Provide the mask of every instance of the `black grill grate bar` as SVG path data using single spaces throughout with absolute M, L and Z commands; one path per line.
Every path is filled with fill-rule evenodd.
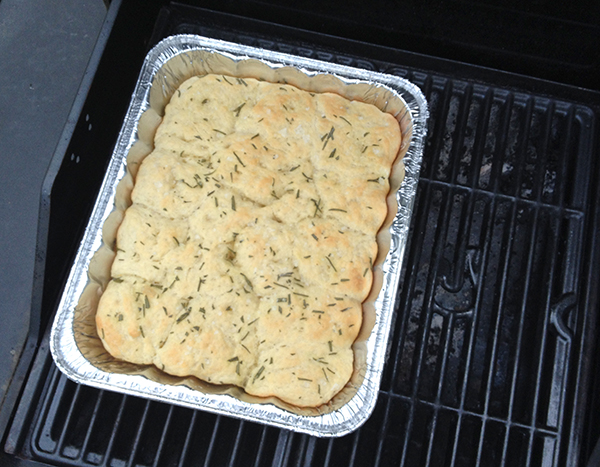
M 471 329 L 469 336 L 468 353 L 464 372 L 459 405 L 460 409 L 458 413 L 457 426 L 454 436 L 451 460 L 451 464 L 455 466 L 464 414 L 465 414 L 464 408 L 471 365 L 473 358 L 473 351 L 479 314 L 477 311 L 481 309 L 481 302 L 483 291 L 483 281 L 480 280 L 476 285 L 476 294 L 474 308 L 475 312 L 471 324 Z M 489 216 L 488 225 L 486 225 L 487 239 L 484 244 L 484 249 L 482 263 L 480 267 L 483 272 L 486 268 L 490 242 L 489 240 L 492 231 L 491 226 L 493 216 Z M 474 197 L 470 197 L 469 213 L 470 213 L 469 224 L 470 226 L 474 207 Z M 492 210 L 494 207 L 495 200 L 492 199 Z M 461 236 L 464 238 L 468 238 L 468 236 Z
M 435 400 L 439 405 L 441 402 L 441 397 L 445 373 L 449 352 L 451 338 L 451 334 L 454 324 L 455 314 L 450 314 L 443 324 L 444 328 L 443 332 L 444 336 L 444 345 L 443 354 L 440 371 L 440 375 L 438 379 L 439 382 Z M 428 441 L 425 465 L 430 465 L 431 459 L 433 452 L 434 442 L 439 414 L 439 410 L 434 410 L 433 415 L 432 422 Z
M 514 95 L 510 92 L 502 101 L 500 113 L 501 113 L 502 124 L 501 125 L 497 132 L 497 139 L 495 148 L 492 158 L 492 171 L 490 177 L 490 187 L 492 192 L 496 194 L 501 193 L 501 177 L 502 165 L 508 145 L 508 140 L 510 132 L 511 118 L 514 105 Z
M 287 448 L 291 432 L 287 430 L 280 430 L 276 445 L 274 457 L 273 458 L 272 467 L 277 467 L 285 465 L 286 461 L 286 455 L 289 455 L 289 451 Z
M 530 238 L 529 251 L 527 261 L 527 267 L 525 275 L 525 282 L 523 296 L 527 297 L 530 287 L 535 251 L 536 236 L 538 228 L 539 214 L 539 210 L 536 210 Z M 515 357 L 514 361 L 519 363 L 523 344 L 523 338 L 524 322 L 526 314 L 527 300 L 523 299 L 521 308 L 515 348 Z M 508 407 L 508 420 L 512 419 L 516 390 L 519 365 L 516 363 L 513 367 Z M 504 442 L 502 456 L 502 465 L 507 465 L 508 446 L 509 434 L 507 430 Z M 527 452 L 527 465 L 530 465 L 533 436 L 529 437 L 529 446 Z M 516 217 L 516 205 L 514 205 L 511 223 L 514 224 Z M 501 296 L 504 297 L 507 292 L 505 283 L 502 284 Z M 533 430 L 536 424 L 535 417 L 532 417 L 530 430 Z M 536 395 L 534 404 L 537 404 L 537 393 Z M 544 329 L 544 335 L 543 339 L 545 339 L 545 326 Z
M 115 418 L 114 428 L 111 432 L 108 444 L 105 452 L 105 456 L 103 461 L 102 466 L 110 467 L 110 461 L 115 444 L 117 440 L 117 434 L 124 414 L 128 399 L 132 397 L 126 395 L 121 398 L 121 403 L 118 410 L 117 415 Z
M 444 240 L 448 232 L 449 218 L 452 211 L 451 207 L 453 198 L 452 196 L 446 196 L 444 206 L 441 210 L 441 221 L 438 222 L 438 229 L 436 229 L 432 251 L 432 266 L 428 272 L 427 286 L 425 292 L 425 298 L 423 306 L 424 310 L 431 310 L 433 306 L 434 300 L 436 277 L 440 268 L 441 259 L 443 255 L 441 253 L 444 247 Z M 418 351 L 415 374 L 413 375 L 412 397 L 416 399 L 418 395 L 419 388 L 421 381 L 421 371 L 423 368 L 423 362 L 428 339 L 430 335 L 431 325 L 431 321 L 433 317 L 433 313 L 423 312 L 424 322 L 422 328 L 421 335 L 418 340 Z M 414 404 L 411 407 L 407 429 L 408 433 L 412 430 L 414 414 L 416 408 Z M 402 461 L 400 465 L 404 465 L 405 460 L 404 456 L 409 438 L 405 438 L 404 452 Z M 429 446 L 432 441 L 431 437 L 435 431 L 435 417 L 433 426 L 430 432 Z
M 530 206 L 543 208 L 555 214 L 560 215 L 564 214 L 570 217 L 581 218 L 585 215 L 580 209 L 559 206 L 539 201 L 517 198 L 513 196 L 500 193 L 494 193 L 484 189 L 454 185 L 448 182 L 439 180 L 431 180 L 425 177 L 421 177 L 420 182 L 421 184 L 425 183 L 434 187 L 447 187 L 457 192 L 462 192 L 484 197 L 498 201 L 505 202 L 517 202 L 525 206 Z M 419 186 L 419 191 L 423 189 Z
M 302 463 L 302 460 L 306 454 L 306 448 L 308 441 L 308 436 L 301 434 L 294 434 L 295 438 L 300 441 L 298 441 L 298 446 L 289 451 L 296 451 L 300 454 L 296 456 L 294 463 L 296 467 L 301 467 Z M 292 462 L 289 462 L 288 465 L 292 465 Z
M 257 467 L 264 465 L 263 457 L 267 442 L 268 430 L 264 425 L 261 429 L 262 430 L 257 452 L 256 453 L 254 466 Z
M 516 229 L 517 206 L 513 203 L 509 228 L 504 235 L 506 244 L 505 251 L 504 264 L 505 268 L 502 272 L 502 279 L 500 287 L 498 304 L 496 308 L 497 312 L 494 327 L 492 350 L 486 384 L 486 393 L 483 412 L 484 416 L 488 416 L 490 399 L 491 393 L 489 389 L 492 384 L 492 382 L 496 368 L 495 364 L 498 347 L 502 316 L 501 310 L 504 308 L 504 301 L 507 295 L 508 270 L 514 237 L 514 233 Z M 483 443 L 485 432 L 485 424 L 483 424 L 478 449 L 477 459 L 480 459 L 483 447 Z M 525 313 L 522 311 L 516 341 L 520 344 L 523 327 L 523 320 Z M 520 353 L 520 345 L 518 344 L 515 361 L 518 361 L 518 357 Z M 516 371 L 512 379 L 512 385 L 514 389 L 516 379 Z M 505 435 L 505 441 L 508 441 L 508 429 Z M 511 411 L 512 405 L 512 398 L 508 410 Z M 496 212 L 489 219 L 494 220 Z M 531 236 L 533 242 L 534 235 Z M 504 465 L 504 455 L 502 462 Z M 508 420 L 512 419 L 509 415 Z M 513 367 L 516 369 L 517 365 Z M 490 234 L 492 229 L 490 228 Z
M 82 390 L 81 386 L 77 385 L 75 391 L 68 409 L 66 417 L 60 434 L 56 444 L 57 444 L 56 453 L 57 451 L 60 455 L 63 451 L 66 437 L 73 422 L 73 413 L 77 405 L 78 405 Z
M 83 459 L 87 453 L 90 440 L 95 427 L 98 420 L 102 418 L 101 415 L 99 418 L 100 411 L 100 407 L 104 397 L 105 391 L 99 391 L 94 408 L 90 421 L 80 452 L 79 459 Z
M 157 448 L 154 460 L 152 464 L 153 467 L 161 467 L 161 459 L 163 454 L 163 450 L 165 446 L 165 442 L 167 434 L 170 429 L 173 417 L 173 413 L 175 408 L 172 404 L 170 407 L 165 421 Z
M 189 428 L 187 432 L 185 440 L 181 450 L 180 459 L 178 467 L 183 467 L 190 464 L 186 462 L 186 459 L 189 454 L 191 446 L 191 442 L 192 434 L 196 431 L 197 417 L 198 411 L 194 410 L 192 413 L 191 419 L 189 423 Z
M 356 463 L 358 446 L 359 446 L 359 441 L 361 432 L 358 430 L 353 434 L 354 439 L 352 445 L 351 455 L 350 458 L 349 467 L 353 467 Z M 377 453 L 376 460 L 381 457 L 381 452 L 383 443 L 379 442 L 377 446 Z M 378 438 L 383 440 L 383 437 Z
M 473 352 L 479 318 L 480 314 L 476 312 L 473 317 L 467 350 L 467 354 L 461 390 L 456 432 L 454 438 L 451 457 L 451 465 L 455 465 L 458 453 L 460 433 L 461 430 L 468 385 L 469 377 L 474 356 Z M 491 246 L 491 240 L 493 229 L 494 216 L 496 209 L 497 197 L 492 197 L 490 205 L 490 213 L 486 227 L 486 237 L 484 243 L 484 248 L 480 270 L 484 272 L 487 268 Z M 493 157 L 494 161 L 498 160 L 498 155 L 503 152 L 506 144 L 506 140 L 503 135 L 506 135 L 510 124 L 510 110 L 512 103 L 512 95 L 509 95 L 504 108 L 505 113 L 501 125 L 500 140 L 495 148 L 496 152 Z M 481 279 L 477 285 L 475 304 L 475 310 L 480 310 L 483 293 L 483 288 L 484 281 Z M 498 183 L 499 177 L 493 177 L 494 183 L 494 192 L 498 191 Z M 489 120 L 489 113 L 487 113 L 481 118 L 487 121 Z M 491 104 L 487 111 L 491 111 Z
M 452 134 L 452 148 L 450 152 L 451 173 L 450 180 L 452 184 L 456 184 L 458 173 L 461 167 L 461 154 L 465 137 L 465 129 L 468 123 L 469 113 L 473 97 L 473 86 L 468 83 L 464 90 L 460 94 L 460 104 L 458 110 L 458 117 L 459 119 L 454 126 Z
M 32 449 L 35 451 L 40 450 L 43 452 L 48 452 L 55 453 L 57 448 L 57 444 L 54 445 L 52 449 L 45 449 L 39 446 L 39 442 L 42 432 L 46 432 L 50 433 L 52 429 L 52 424 L 57 422 L 56 420 L 61 398 L 59 397 L 51 397 L 55 394 L 64 394 L 65 385 L 67 384 L 66 378 L 61 378 L 60 372 L 54 371 L 48 385 L 48 389 L 44 398 L 44 406 L 46 409 L 40 417 L 44 422 L 37 425 L 33 433 Z
M 460 263 L 465 256 L 468 240 L 470 237 L 470 228 L 472 221 L 475 198 L 471 196 L 467 198 L 467 206 L 461 209 L 458 237 L 460 242 L 454 253 L 455 263 Z M 438 383 L 435 398 L 436 403 L 440 403 L 444 384 L 443 384 L 448 361 L 451 337 L 451 333 L 454 325 L 455 314 L 449 313 L 443 322 L 443 327 L 442 331 L 443 339 L 443 350 L 441 358 L 441 363 L 437 379 Z M 434 444 L 434 440 L 436 433 L 439 411 L 436 409 L 433 413 L 428 440 L 425 465 L 429 465 L 433 451 Z M 449 206 L 452 202 L 453 198 L 448 190 L 447 195 L 447 202 Z M 461 123 L 461 130 L 466 124 L 466 120 Z M 432 307 L 433 294 L 428 306 Z M 444 212 L 451 213 L 452 209 L 448 208 Z M 435 272 L 437 276 L 438 266 L 436 262 Z M 449 224 L 446 218 L 444 225 Z M 445 238 L 445 232 L 441 239 Z M 435 279 L 432 283 L 436 283 Z M 469 231 L 464 232 L 465 229 Z
M 327 446 L 325 458 L 323 467 L 329 467 L 331 464 L 332 458 L 332 454 L 334 442 L 334 438 L 330 438 L 327 442 Z
M 222 416 L 217 416 L 213 429 L 211 437 L 207 451 L 204 465 L 208 467 L 210 464 L 212 456 L 216 447 L 217 439 L 217 434 L 219 430 L 219 427 L 222 421 Z
M 304 452 L 303 459 L 304 457 L 304 461 L 302 464 L 303 467 L 310 467 L 315 451 L 315 447 L 317 438 L 313 436 L 309 436 L 307 440 L 307 445 Z
M 138 425 L 135 436 L 133 440 L 132 446 L 131 453 L 127 462 L 127 466 L 130 467 L 134 465 L 135 463 L 138 450 L 140 447 L 142 438 L 142 434 L 146 425 L 146 421 L 148 417 L 148 413 L 150 408 L 151 401 L 148 399 L 146 399 L 141 419 Z
M 236 435 L 230 458 L 228 465 L 232 467 L 235 466 L 237 458 L 243 438 L 244 431 L 246 428 L 246 421 L 241 420 L 238 425 L 238 429 Z
M 423 359 L 430 327 L 431 313 L 422 312 L 421 315 L 422 324 L 421 329 L 421 334 L 417 341 L 417 361 L 415 365 L 414 372 L 411 376 L 413 383 L 411 391 L 411 396 L 415 399 L 418 392 Z M 441 240 L 446 229 L 447 218 L 437 223 L 437 227 L 434 237 L 432 253 L 434 265 L 428 270 L 427 289 L 424 294 L 427 298 L 422 307 L 427 310 L 431 305 L 434 290 L 432 276 L 438 268 L 440 259 Z M 412 431 L 416 407 L 413 403 L 410 407 L 406 430 L 408 434 Z M 404 467 L 406 460 L 406 454 L 410 436 L 405 436 L 402 451 L 402 456 L 399 465 Z M 429 206 L 431 202 L 431 190 L 428 188 L 425 199 L 425 204 Z M 449 204 L 449 196 L 446 201 L 446 208 L 443 211 L 442 217 L 448 218 Z M 411 290 L 413 290 L 414 282 L 412 281 Z M 409 299 L 413 294 L 408 294 Z
M 542 389 L 542 375 L 544 363 L 547 356 L 546 350 L 547 342 L 547 336 L 550 317 L 549 311 L 551 307 L 552 289 L 551 284 L 553 283 L 556 258 L 556 253 L 558 250 L 558 242 L 559 238 L 557 225 L 556 233 L 554 236 L 552 248 L 548 250 L 552 252 L 551 257 L 551 264 L 549 270 L 548 284 L 550 284 L 547 291 L 546 297 L 546 301 L 544 305 L 545 316 L 543 326 L 540 347 L 540 355 L 538 361 L 538 366 L 536 375 L 535 396 L 533 400 L 532 419 L 532 425 L 535 426 L 538 422 L 538 413 L 540 401 L 540 392 Z M 528 466 L 531 462 L 531 457 L 533 449 L 533 435 L 530 438 L 528 454 Z M 536 214 L 534 228 L 536 228 L 539 214 L 539 210 Z M 559 435 L 561 431 L 561 424 L 559 423 L 557 427 Z M 529 278 L 532 272 L 528 269 L 527 277 Z M 565 374 L 563 381 L 567 378 Z M 568 368 L 565 370 L 568 372 Z
M 588 164 L 582 163 L 577 164 L 572 174 L 566 182 L 572 184 L 573 190 L 567 190 L 573 198 L 570 202 L 574 205 L 581 206 L 582 210 L 586 206 L 597 203 L 597 198 L 588 199 L 592 194 L 592 190 L 588 188 L 594 185 L 591 181 L 593 158 L 590 158 Z M 597 120 L 595 115 L 590 115 L 590 109 L 586 109 L 579 107 L 577 113 L 577 117 L 573 119 L 578 122 L 580 136 L 575 145 L 578 149 L 575 156 L 583 158 L 583 154 L 597 155 Z M 567 162 L 571 161 L 573 157 L 565 157 Z M 586 190 L 578 189 L 581 185 L 587 188 Z
M 384 439 L 385 436 L 383 434 L 387 432 L 389 421 L 391 409 L 391 405 L 392 399 L 388 396 L 386 399 L 386 408 L 383 414 L 383 419 L 381 423 L 381 429 L 379 439 Z M 378 443 L 374 460 L 373 467 L 378 467 L 382 461 L 383 457 L 383 443 Z M 353 456 L 359 441 L 356 440 L 353 447 Z M 384 391 L 379 390 L 379 400 L 381 400 L 381 395 Z M 360 436 L 360 430 L 356 432 L 356 437 Z M 386 392 L 387 395 L 391 394 Z
M 514 196 L 518 198 L 522 196 L 522 186 L 526 168 L 526 162 L 528 157 L 527 152 L 527 146 L 531 132 L 531 127 L 535 105 L 535 100 L 530 96 L 528 96 L 525 101 L 525 112 L 520 124 L 520 128 L 516 134 L 518 138 L 517 146 L 511 156 L 514 160 L 513 161 L 516 173 L 515 181 L 513 185 L 514 189 Z M 506 152 L 504 156 L 508 156 Z M 518 94 L 516 99 L 519 99 Z
M 573 182 L 570 177 L 567 176 L 568 172 L 568 167 L 572 152 L 570 149 L 570 141 L 571 143 L 574 129 L 575 119 L 575 109 L 572 105 L 568 107 L 567 114 L 567 122 L 565 132 L 565 142 L 560 155 L 561 162 L 560 173 L 565 174 L 564 176 L 560 177 L 560 186 L 557 191 L 558 194 L 557 205 L 564 208 L 566 204 L 565 196 L 569 191 L 566 183 Z
M 472 153 L 473 161 L 471 169 L 472 186 L 475 187 L 479 186 L 480 182 L 480 176 L 483 163 L 483 158 L 485 150 L 486 138 L 489 126 L 491 112 L 494 100 L 494 91 L 490 88 L 486 89 L 480 116 L 478 119 L 476 133 L 476 139 L 473 145 L 473 149 Z
M 548 152 L 548 145 L 551 138 L 551 128 L 556 109 L 555 103 L 552 99 L 548 104 L 544 112 L 545 123 L 542 136 L 536 139 L 540 140 L 540 148 L 536 162 L 535 173 L 533 185 L 536 192 L 533 199 L 537 200 L 541 200 L 543 196 L 544 178 L 546 175 L 546 171 L 549 153 Z
M 427 142 L 426 149 L 426 153 L 423 158 L 423 165 L 428 173 L 423 174 L 428 178 L 435 179 L 435 170 L 438 165 L 439 159 L 439 155 L 442 151 L 445 135 L 446 137 L 445 129 L 450 107 L 450 102 L 452 97 L 453 83 L 448 80 L 444 80 L 442 84 L 439 79 L 434 81 L 432 78 L 431 83 L 430 92 L 426 94 L 426 98 L 430 105 L 439 107 L 439 115 L 434 119 L 429 119 L 430 125 L 428 129 L 428 134 L 432 135 L 431 139 Z M 433 99 L 433 97 L 441 94 L 441 98 Z M 435 155 L 432 157 L 427 157 L 427 153 Z M 432 109 L 433 114 L 437 109 Z M 429 162 L 429 167 L 425 166 Z M 430 143 L 431 147 L 427 148 Z M 437 135 L 434 139 L 433 135 Z
M 400 361 L 402 356 L 402 352 L 407 336 L 406 330 L 410 307 L 410 301 L 414 294 L 415 289 L 418 276 L 417 271 L 408 270 L 405 277 L 400 282 L 403 288 L 404 299 L 399 308 L 406 311 L 400 314 L 401 321 L 395 346 L 396 350 L 394 357 L 392 376 L 392 381 L 395 381 L 398 376 L 397 374 L 401 366 Z M 419 200 L 416 204 L 413 219 L 415 219 L 414 232 L 425 232 L 427 221 L 427 208 L 431 201 L 431 193 L 430 184 L 426 183 L 425 179 L 421 179 L 417 197 Z M 407 245 L 405 263 L 411 265 L 416 265 L 420 264 L 421 255 L 423 254 L 423 245 L 425 241 L 426 235 L 411 235 L 409 241 L 413 245 Z
M 492 415 L 486 415 L 467 409 L 461 409 L 438 403 L 420 399 L 417 404 L 431 408 L 434 412 L 442 410 L 454 413 L 458 416 L 467 416 L 482 420 L 484 422 L 492 422 L 504 425 L 508 428 L 518 428 L 524 431 L 534 431 L 539 434 L 550 436 L 557 436 L 556 430 L 546 428 L 542 426 L 536 426 L 532 424 L 526 424 L 511 420 L 507 417 L 499 417 Z M 383 394 L 388 396 L 392 399 L 399 399 L 408 403 L 413 403 L 414 401 L 411 396 L 391 393 L 384 391 L 380 391 L 380 396 Z

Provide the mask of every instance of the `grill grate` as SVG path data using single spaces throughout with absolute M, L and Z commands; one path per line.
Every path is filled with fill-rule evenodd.
M 178 466 L 191 465 L 248 466 L 419 465 L 475 466 L 572 466 L 578 455 L 578 441 L 571 436 L 579 383 L 588 376 L 579 372 L 578 363 L 588 344 L 583 330 L 591 305 L 582 299 L 587 296 L 586 271 L 591 268 L 585 249 L 589 241 L 594 133 L 596 114 L 584 105 L 423 72 L 386 63 L 319 52 L 307 47 L 266 41 L 229 32 L 184 25 L 171 32 L 192 32 L 405 76 L 423 89 L 430 105 L 429 133 L 402 278 L 398 313 L 392 331 L 390 352 L 375 413 L 360 430 L 340 439 L 321 439 L 206 413 L 75 385 L 52 367 L 44 386 L 25 452 L 35 459 L 61 465 L 112 466 Z

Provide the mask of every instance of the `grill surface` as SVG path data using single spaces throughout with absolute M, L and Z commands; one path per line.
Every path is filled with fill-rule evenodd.
M 288 31 L 286 42 L 216 24 L 220 17 L 179 7 L 163 10 L 150 43 L 174 33 L 189 32 L 395 74 L 413 81 L 424 91 L 430 106 L 430 124 L 397 310 L 382 386 L 374 414 L 359 431 L 339 439 L 321 439 L 246 422 L 80 386 L 69 381 L 51 364 L 45 342 L 35 364 L 43 378 L 26 392 L 35 407 L 14 425 L 10 440 L 19 455 L 58 465 L 143 466 L 208 465 L 244 466 L 249 465 L 295 466 L 328 465 L 571 466 L 579 461 L 584 420 L 581 409 L 591 377 L 589 354 L 594 349 L 596 296 L 589 279 L 599 276 L 593 232 L 597 220 L 592 201 L 597 194 L 598 161 L 594 159 L 598 110 L 592 106 L 465 77 L 459 78 L 400 65 L 396 62 L 369 58 L 336 53 Z

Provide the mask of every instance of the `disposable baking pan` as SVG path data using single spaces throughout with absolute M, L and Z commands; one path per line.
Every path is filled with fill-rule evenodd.
M 53 325 L 50 343 L 52 355 L 59 369 L 75 382 L 267 424 L 319 436 L 342 436 L 356 429 L 367 420 L 375 406 L 385 360 L 391 324 L 396 308 L 397 290 L 420 169 L 428 114 L 426 99 L 415 85 L 398 77 L 192 35 L 178 35 L 165 39 L 150 51 L 146 57 L 125 119 L 89 222 L 70 273 Z M 253 77 L 273 82 L 290 84 L 312 92 L 334 92 L 349 98 L 371 103 L 395 116 L 399 122 L 403 137 L 398 169 L 394 171 L 397 185 L 391 182 L 397 203 L 397 213 L 389 223 L 389 251 L 375 264 L 377 293 L 372 294 L 372 316 L 366 317 L 355 347 L 355 371 L 347 387 L 326 407 L 298 410 L 272 400 L 260 400 L 235 387 L 211 385 L 194 378 L 179 378 L 164 374 L 156 368 L 121 362 L 113 358 L 105 351 L 97 334 L 94 317 L 100 292 L 109 280 L 116 231 L 128 203 L 137 166 L 152 149 L 154 133 L 165 107 L 176 88 L 190 76 L 215 73 L 233 77 Z

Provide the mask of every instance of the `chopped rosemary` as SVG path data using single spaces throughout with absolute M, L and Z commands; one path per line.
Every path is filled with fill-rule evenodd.
M 246 103 L 244 102 L 235 109 L 234 109 L 233 113 L 234 112 L 236 117 L 239 117 L 241 110 L 245 105 Z
M 318 200 L 312 199 L 311 200 L 315 206 L 315 211 L 313 215 L 313 217 L 316 217 L 319 212 L 322 212 L 321 205 L 321 199 Z
M 240 273 L 243 277 L 250 288 L 253 290 L 253 285 L 246 275 L 242 273 Z
M 245 165 L 235 151 L 233 151 L 234 156 L 235 156 L 242 166 L 242 167 L 246 167 Z
M 346 122 L 351 126 L 352 126 L 352 123 L 344 117 L 343 116 L 339 116 L 339 118 L 343 119 Z
M 321 138 L 321 141 L 324 141 L 324 144 L 322 149 L 325 149 L 329 141 L 334 139 L 333 133 L 334 135 L 335 128 L 336 127 L 332 126 L 331 130 Z
M 253 379 L 253 382 L 255 382 L 262 374 L 265 369 L 264 365 L 263 367 L 262 365 L 255 375 Z
M 176 323 L 178 324 L 189 316 L 190 312 L 189 310 L 185 312 L 177 318 Z
M 337 270 L 330 258 L 327 256 L 325 256 L 325 260 L 326 258 L 327 260 L 335 272 L 337 272 Z M 342 280 L 343 282 L 343 279 Z

